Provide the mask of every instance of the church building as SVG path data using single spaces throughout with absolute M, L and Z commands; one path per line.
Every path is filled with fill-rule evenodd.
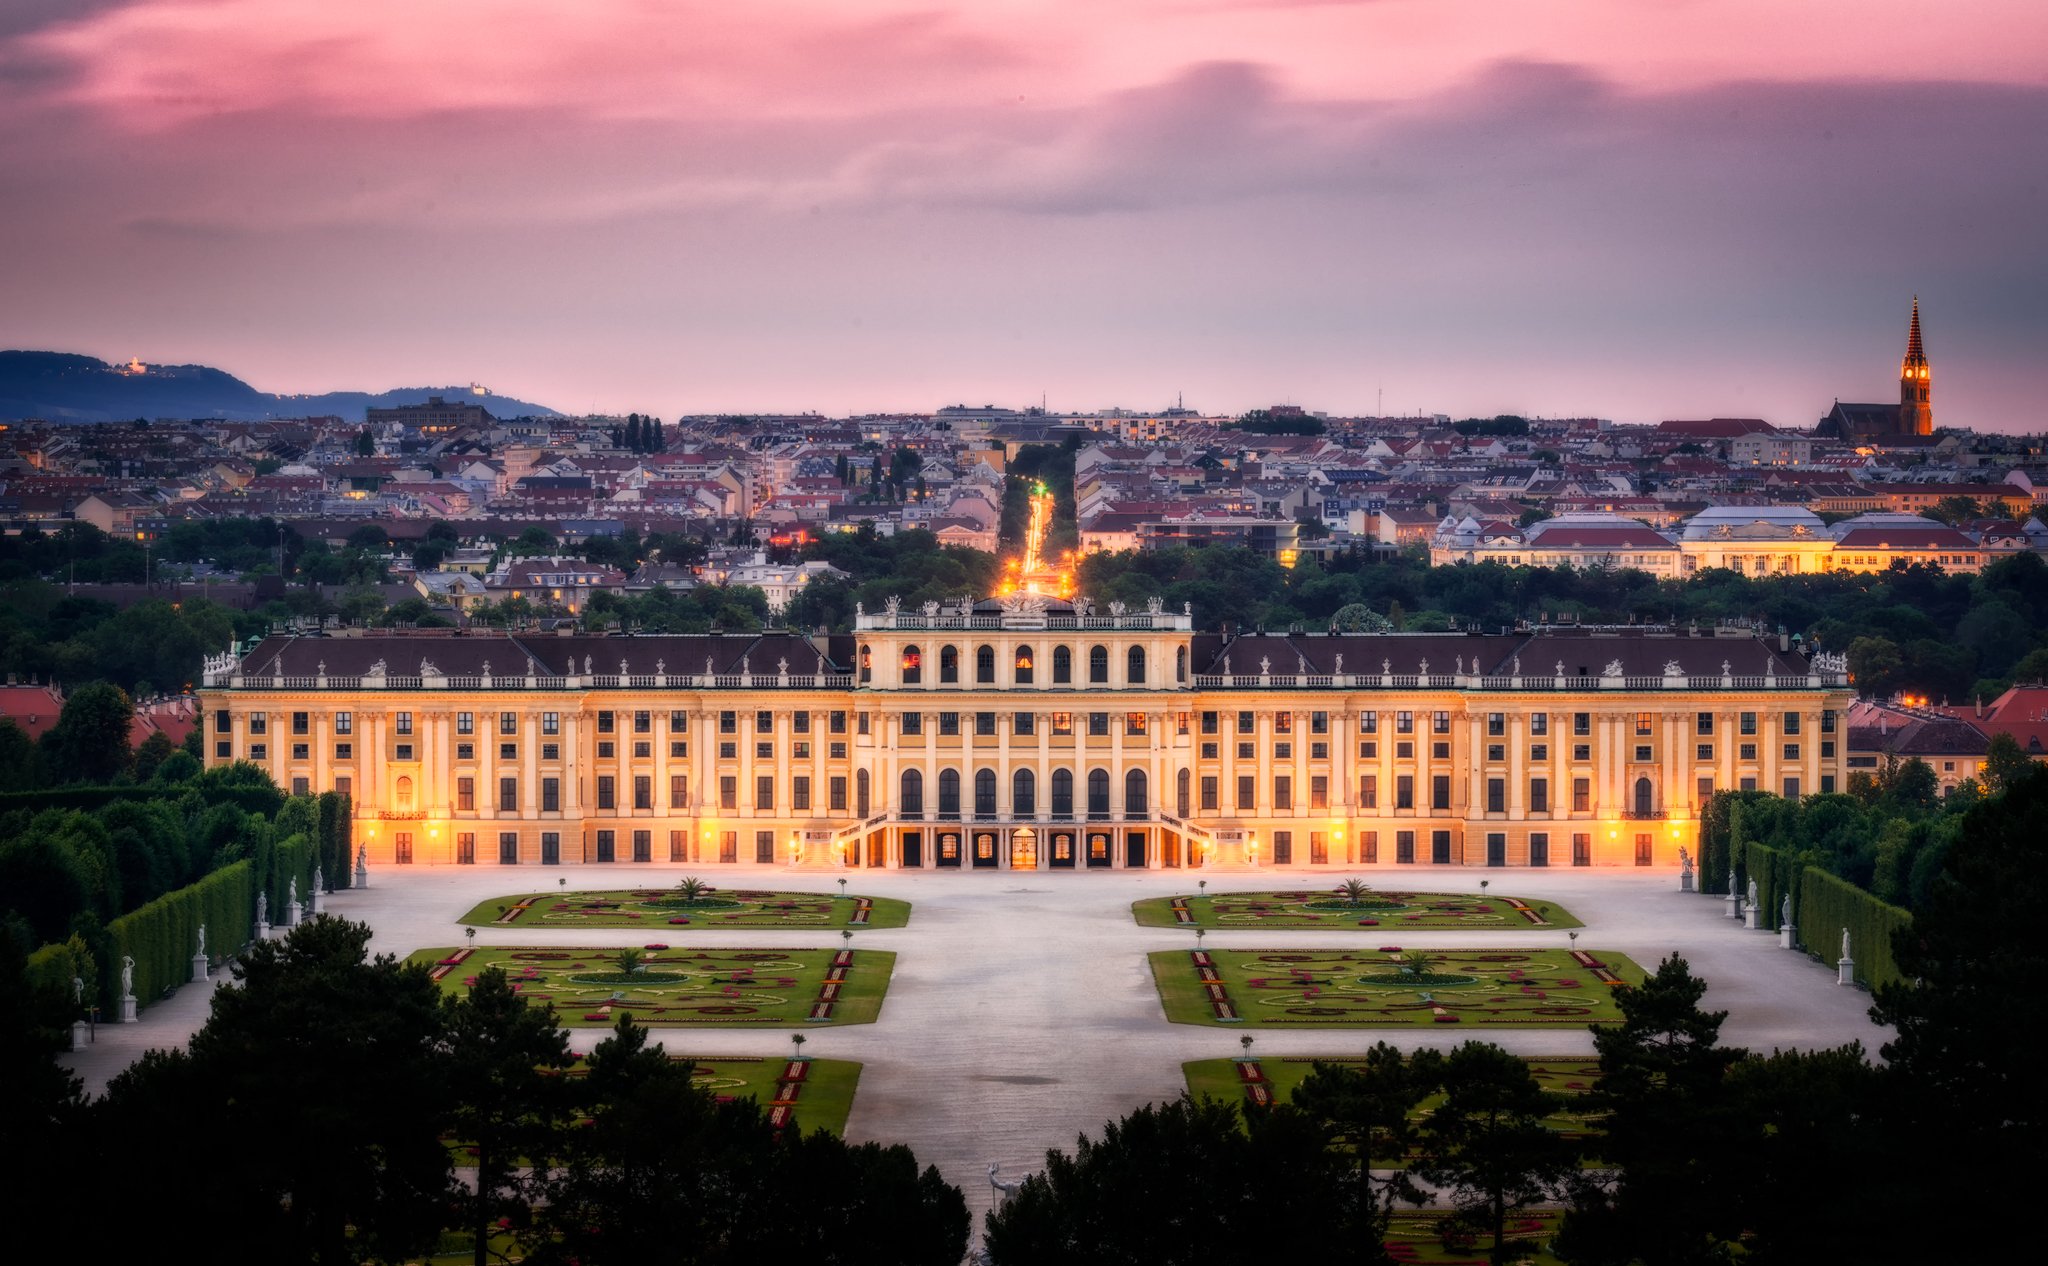
M 1821 420 L 1821 431 L 1838 435 L 1847 440 L 1879 440 L 1932 434 L 1931 381 L 1929 362 L 1924 349 L 1916 294 L 1913 301 L 1907 348 L 1900 370 L 1900 397 L 1898 405 L 1836 402 L 1829 414 Z

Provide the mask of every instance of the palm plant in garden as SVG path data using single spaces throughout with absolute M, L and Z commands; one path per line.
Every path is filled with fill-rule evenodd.
M 695 876 L 686 876 L 676 884 L 676 895 L 680 900 L 692 902 L 702 899 L 711 889 L 706 882 Z
M 639 972 L 644 962 L 644 953 L 640 948 L 631 946 L 620 949 L 614 956 L 613 961 L 619 974 L 623 976 L 631 976 Z
M 1430 955 L 1424 951 L 1416 950 L 1403 954 L 1399 961 L 1402 971 L 1414 977 L 1421 978 L 1429 975 Z
M 1336 891 L 1347 904 L 1356 905 L 1361 904 L 1370 894 L 1372 890 L 1368 884 L 1358 878 L 1348 878 L 1338 885 Z

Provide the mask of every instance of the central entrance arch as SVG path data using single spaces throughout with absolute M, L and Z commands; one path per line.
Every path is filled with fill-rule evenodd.
M 1038 841 L 1035 833 L 1030 827 L 1021 827 L 1014 832 L 1011 839 L 1010 868 L 1014 870 L 1036 870 L 1038 863 Z

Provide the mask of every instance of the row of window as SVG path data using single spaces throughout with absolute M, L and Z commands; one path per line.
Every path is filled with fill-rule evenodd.
M 926 667 L 922 646 L 910 644 L 899 650 L 899 680 L 906 685 L 924 684 Z M 1017 646 L 1010 654 L 1011 685 L 1033 685 L 1038 668 L 1034 646 Z M 962 650 L 953 644 L 939 647 L 935 681 L 941 685 L 962 684 Z M 994 646 L 981 645 L 974 652 L 974 685 L 997 685 L 998 655 Z M 1091 684 L 1111 683 L 1111 654 L 1107 645 L 1090 646 L 1087 657 L 1087 681 Z M 1067 645 L 1052 647 L 1050 674 L 1051 684 L 1072 684 L 1074 680 L 1074 650 Z M 1142 685 L 1146 683 L 1147 653 L 1143 647 L 1133 646 L 1124 655 L 1124 676 L 1126 685 Z M 863 644 L 859 652 L 859 678 L 864 685 L 872 681 L 872 647 Z M 1176 648 L 1176 682 L 1187 681 L 1187 649 Z

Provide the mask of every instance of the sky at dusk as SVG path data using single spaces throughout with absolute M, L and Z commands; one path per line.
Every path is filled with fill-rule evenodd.
M 1231 412 L 1282 401 L 1338 413 L 1599 415 L 1627 421 L 1737 414 L 1808 426 L 1836 399 L 1893 401 L 1911 296 L 1921 296 L 1938 426 L 2048 428 L 2048 4 L 2035 0 L 978 0 L 972 4 L 768 0 L 0 0 L 0 346 L 217 365 L 273 392 L 470 382 L 569 411 L 927 410 L 951 402 L 1158 409 L 1183 392 L 1190 407 Z

